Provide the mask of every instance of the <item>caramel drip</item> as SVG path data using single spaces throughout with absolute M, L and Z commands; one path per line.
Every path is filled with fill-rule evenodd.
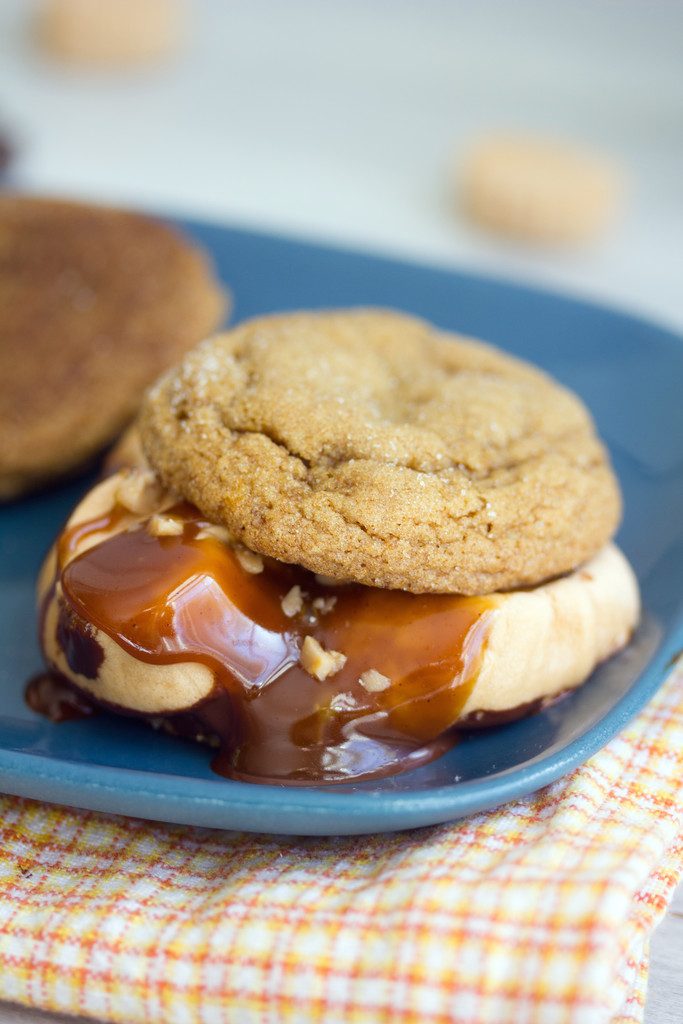
M 71 721 L 92 716 L 97 713 L 93 705 L 62 677 L 55 672 L 47 671 L 33 676 L 26 685 L 25 695 L 28 707 L 55 722 Z
M 195 508 L 183 503 L 165 513 L 183 520 L 182 535 L 155 537 L 142 525 L 114 535 L 73 558 L 60 572 L 62 592 L 70 617 L 102 631 L 134 657 L 152 665 L 197 662 L 209 667 L 215 678 L 213 695 L 190 710 L 200 725 L 218 737 L 222 749 L 214 767 L 230 777 L 296 783 L 332 782 L 388 774 L 429 759 L 444 748 L 443 734 L 456 722 L 475 682 L 495 600 L 451 595 L 415 595 L 354 585 L 327 587 L 305 570 L 265 559 L 264 571 L 255 575 L 244 570 L 235 550 L 202 530 L 209 525 Z M 314 637 L 327 650 L 342 652 L 347 658 L 341 670 L 319 682 L 298 661 L 305 636 Z M 89 534 L 115 526 L 121 515 L 116 508 L 109 515 L 71 529 L 59 542 L 60 560 Z M 284 613 L 281 600 L 295 584 L 304 594 L 303 609 L 293 618 Z M 359 680 L 371 668 L 392 682 L 384 690 L 370 691 Z M 316 599 L 334 599 L 332 609 L 316 610 Z M 70 645 L 71 658 L 77 657 L 78 644 Z

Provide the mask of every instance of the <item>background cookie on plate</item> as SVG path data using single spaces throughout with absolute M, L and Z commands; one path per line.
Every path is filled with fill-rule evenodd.
M 118 433 L 136 411 L 144 389 L 168 366 L 218 326 L 226 311 L 226 295 L 216 281 L 205 254 L 171 228 L 146 217 L 122 211 L 53 200 L 7 195 L 0 199 L 0 498 L 12 497 L 71 470 L 90 458 Z

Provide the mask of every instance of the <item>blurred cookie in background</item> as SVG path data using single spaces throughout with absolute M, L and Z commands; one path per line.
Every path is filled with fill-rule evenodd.
M 555 244 L 568 244 L 589 241 L 604 232 L 616 217 L 623 195 L 623 184 L 617 169 L 605 159 L 568 144 L 540 138 L 503 135 L 483 140 L 473 146 L 464 161 L 461 172 L 461 200 L 466 213 L 475 222 L 493 231 L 525 241 Z
M 183 11 L 179 0 L 43 0 L 36 23 L 36 32 L 40 47 L 52 57 L 67 63 L 107 68 L 155 62 L 174 53 L 178 49 L 182 36 Z
M 80 467 L 112 440 L 134 416 L 144 389 L 163 371 L 222 322 L 229 304 L 205 253 L 170 227 L 138 214 L 75 203 L 6 194 L 0 197 L 0 418 L 0 498 L 11 498 Z

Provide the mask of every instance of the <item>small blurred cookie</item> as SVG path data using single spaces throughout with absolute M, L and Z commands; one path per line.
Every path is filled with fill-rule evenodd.
M 46 0 L 40 12 L 37 24 L 38 39 L 42 48 L 52 56 L 64 62 L 109 67 L 150 62 L 163 58 L 177 49 L 181 36 L 181 12 L 177 0 Z
M 616 169 L 603 159 L 566 144 L 528 137 L 499 136 L 482 141 L 473 148 L 465 160 L 461 178 L 462 204 L 471 219 L 492 230 L 524 240 L 548 243 L 573 243 L 589 240 L 600 234 L 615 217 L 622 194 L 622 184 Z
M 225 316 L 226 299 L 203 252 L 169 227 L 138 214 L 67 202 L 6 195 L 0 199 L 0 498 L 10 498 L 79 467 L 118 434 L 135 413 L 144 389 L 183 353 L 214 330 Z

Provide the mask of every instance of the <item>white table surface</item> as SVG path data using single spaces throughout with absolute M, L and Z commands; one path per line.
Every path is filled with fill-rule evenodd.
M 440 265 L 475 268 L 618 304 L 683 330 L 683 4 L 677 0 L 363 0 L 199 0 L 189 4 L 188 36 L 179 57 L 158 67 L 132 72 L 99 74 L 57 67 L 32 48 L 27 27 L 36 4 L 27 0 L 0 0 L 0 125 L 17 139 L 16 181 L 24 188 L 201 216 L 411 257 Z M 606 239 L 582 250 L 553 253 L 501 242 L 475 231 L 458 216 L 453 184 L 459 159 L 473 137 L 499 128 L 573 137 L 614 156 L 629 179 L 629 196 L 622 220 Z M 683 1019 L 683 892 L 654 936 L 647 1024 L 679 1024 Z M 0 1022 L 57 1022 L 65 1018 L 0 1005 Z

